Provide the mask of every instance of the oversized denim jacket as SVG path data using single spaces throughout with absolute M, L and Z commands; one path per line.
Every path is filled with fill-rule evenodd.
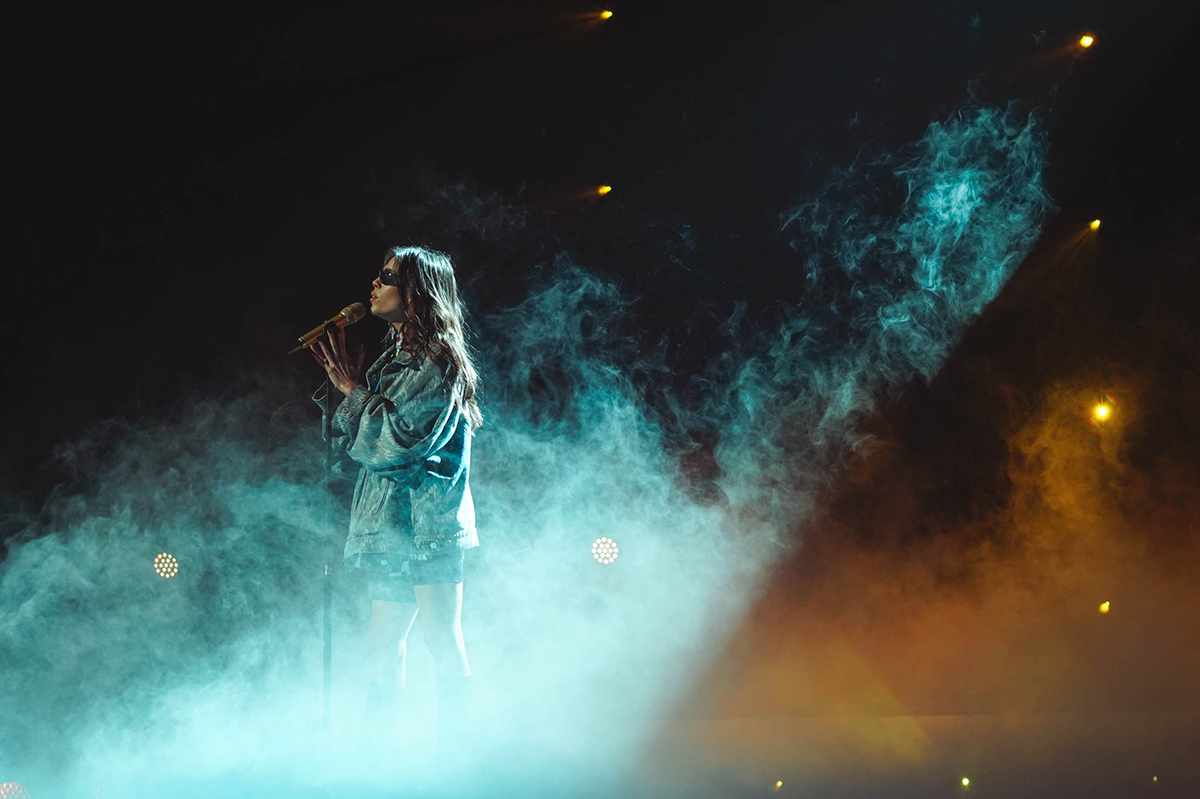
M 471 430 L 456 401 L 457 388 L 433 359 L 400 351 L 394 338 L 366 374 L 367 387 L 359 386 L 343 399 L 331 417 L 333 473 L 348 476 L 358 469 L 344 559 L 348 567 L 390 573 L 400 571 L 404 560 L 426 560 L 435 555 L 478 547 L 474 506 L 469 485 Z M 323 388 L 313 398 L 323 408 Z

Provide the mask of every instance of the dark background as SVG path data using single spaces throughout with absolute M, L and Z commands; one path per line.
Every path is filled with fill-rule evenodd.
M 156 12 L 24 10 L 13 21 L 7 50 L 10 224 L 5 370 L 5 495 L 34 510 L 61 476 L 51 456 L 54 448 L 108 417 L 150 415 L 168 410 L 185 392 L 234 390 L 249 368 L 277 368 L 289 340 L 349 302 L 364 299 L 385 245 L 414 241 L 451 249 L 476 317 L 519 300 L 553 253 L 566 251 L 637 298 L 635 334 L 681 376 L 703 367 L 721 343 L 713 328 L 744 302 L 747 334 L 768 328 L 781 305 L 805 300 L 779 226 L 779 214 L 817 185 L 825 164 L 852 160 L 860 148 L 901 146 L 966 102 L 969 86 L 984 101 L 1018 100 L 1041 110 L 1052 137 L 1047 185 L 1060 207 L 1044 238 L 1059 241 L 1094 216 L 1106 220 L 1093 257 L 1067 277 L 1031 258 L 936 382 L 890 410 L 893 435 L 962 484 L 935 490 L 930 501 L 971 506 L 991 490 L 1005 430 L 988 426 L 998 408 L 982 390 L 959 402 L 983 358 L 1030 396 L 1060 373 L 1095 363 L 1132 363 L 1162 378 L 1134 448 L 1200 451 L 1196 412 L 1197 186 L 1200 170 L 1192 119 L 1196 72 L 1191 35 L 1197 16 L 1190 4 L 1031 2 L 879 4 L 745 3 L 710 10 L 698 3 L 628 3 L 602 24 L 590 3 L 461 3 L 226 13 L 200 8 Z M 445 214 L 414 212 L 441 185 L 460 185 L 462 202 L 483 196 L 479 224 L 446 236 Z M 1071 47 L 1084 29 L 1099 37 L 1091 52 Z M 303 354 L 288 368 L 321 379 Z M 519 234 L 495 231 L 513 223 L 513 208 L 523 209 Z M 368 341 L 379 332 L 362 324 L 354 334 Z

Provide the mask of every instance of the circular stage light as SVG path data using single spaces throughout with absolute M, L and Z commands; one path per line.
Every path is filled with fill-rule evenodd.
M 27 790 L 20 784 L 13 782 L 0 783 L 0 799 L 28 799 L 29 795 Z
M 175 576 L 179 570 L 179 564 L 175 557 L 169 553 L 163 552 L 155 556 L 153 563 L 153 567 L 156 574 L 163 579 L 169 579 Z
M 603 185 L 598 187 L 597 193 L 601 195 L 605 195 L 611 192 L 612 187 L 608 185 Z
M 1102 421 L 1108 418 L 1112 410 L 1106 405 L 1100 404 L 1095 407 L 1094 412 L 1095 418 Z
M 1093 45 L 1096 39 L 1091 35 L 1084 34 L 1086 35 L 1081 36 L 1079 40 L 1079 45 L 1084 48 L 1087 48 Z
M 604 565 L 608 565 L 614 562 L 620 553 L 616 543 L 613 539 L 606 537 L 600 537 L 593 542 L 592 547 L 592 554 L 595 560 Z

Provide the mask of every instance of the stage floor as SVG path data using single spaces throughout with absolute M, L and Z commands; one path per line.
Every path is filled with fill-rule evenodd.
M 1004 716 L 998 715 L 754 718 L 682 721 L 665 728 L 639 774 L 645 796 L 946 797 L 1133 797 L 1200 796 L 1200 712 L 1154 713 L 1066 713 Z

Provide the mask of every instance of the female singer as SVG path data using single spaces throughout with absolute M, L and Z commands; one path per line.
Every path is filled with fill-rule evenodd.
M 406 682 L 407 637 L 419 612 L 425 641 L 437 664 L 438 744 L 445 753 L 463 752 L 470 700 L 470 672 L 461 625 L 464 550 L 479 546 L 469 480 L 471 435 L 483 423 L 476 399 L 479 381 L 465 340 L 464 317 L 451 261 L 447 255 L 421 246 L 389 249 L 370 296 L 370 312 L 389 323 L 384 352 L 360 380 L 363 352 L 347 353 L 343 330 L 332 331 L 313 348 L 313 355 L 324 368 L 330 383 L 344 396 L 331 419 L 335 473 L 357 473 L 344 560 L 349 568 L 367 572 L 372 605 L 369 639 L 370 665 L 367 716 L 370 727 L 396 724 Z

